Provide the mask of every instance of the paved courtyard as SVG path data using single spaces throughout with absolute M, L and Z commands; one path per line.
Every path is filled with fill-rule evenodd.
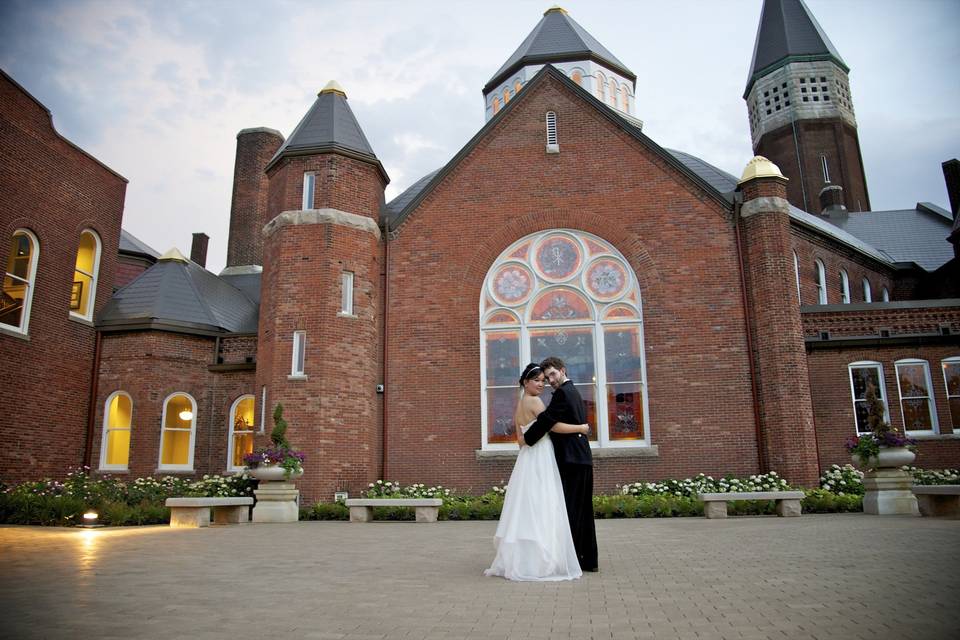
M 220 526 L 195 530 L 154 527 L 83 530 L 0 526 L 0 638 L 292 638 L 331 639 L 568 638 L 760 638 L 927 639 L 960 637 L 960 520 L 841 514 L 782 519 L 776 517 L 598 520 L 601 572 L 567 583 L 513 583 L 481 575 L 491 559 L 495 522 L 373 523 L 314 522 Z

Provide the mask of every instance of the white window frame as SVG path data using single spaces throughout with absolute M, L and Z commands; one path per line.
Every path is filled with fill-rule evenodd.
M 547 111 L 545 115 L 546 135 L 546 149 L 547 153 L 558 153 L 559 149 L 557 127 L 557 117 L 555 111 Z
M 828 304 L 828 300 L 825 264 L 819 259 L 815 259 L 816 277 L 816 283 L 818 298 L 818 304 L 823 305 Z
M 519 333 L 520 362 L 530 362 L 530 330 L 547 329 L 559 326 L 572 328 L 581 327 L 592 327 L 594 372 L 595 380 L 588 382 L 573 380 L 578 387 L 588 384 L 593 387 L 597 424 L 592 426 L 596 431 L 597 441 L 589 441 L 592 449 L 643 448 L 651 446 L 652 427 L 649 408 L 647 372 L 645 358 L 645 340 L 641 292 L 636 277 L 627 260 L 608 241 L 583 231 L 564 229 L 549 229 L 520 238 L 504 251 L 493 263 L 487 273 L 480 299 L 480 333 L 481 449 L 485 451 L 516 450 L 516 443 L 488 443 L 489 432 L 486 369 L 486 336 L 501 329 Z M 509 256 L 516 246 L 529 241 L 535 244 L 544 236 L 558 234 L 594 240 L 611 247 L 607 255 L 625 264 L 630 281 L 626 288 L 636 294 L 637 302 L 633 305 L 637 318 L 602 320 L 605 310 L 614 305 L 623 304 L 623 299 L 607 303 L 596 302 L 582 289 L 576 289 L 592 306 L 592 319 L 558 322 L 538 322 L 530 325 L 529 316 L 535 299 L 546 290 L 556 288 L 571 288 L 571 284 L 580 281 L 581 275 L 574 276 L 568 282 L 540 287 L 528 298 L 522 320 L 515 324 L 502 325 L 485 325 L 485 317 L 497 311 L 484 310 L 484 301 L 490 276 L 504 263 L 517 261 Z M 637 381 L 618 380 L 612 384 L 637 384 L 641 395 L 643 438 L 638 440 L 612 440 L 609 435 L 607 392 L 608 388 L 606 360 L 600 356 L 605 353 L 605 329 L 616 326 L 636 326 L 638 330 L 638 349 L 642 379 Z M 586 268 L 586 260 L 580 272 Z M 519 398 L 519 386 L 515 387 Z M 516 315 L 514 308 L 509 310 Z
M 849 277 L 847 271 L 842 268 L 839 272 L 841 283 L 841 303 L 846 304 L 850 304 L 850 298 Z
M 798 304 L 802 306 L 802 301 L 801 286 L 799 268 L 799 260 L 797 252 L 793 250 L 793 256 L 795 272 L 798 300 Z
M 3 329 L 24 335 L 28 335 L 28 330 L 32 304 L 32 299 L 36 282 L 36 277 L 40 245 L 36 235 L 27 228 L 19 228 L 12 233 L 7 248 L 11 247 L 13 238 L 19 235 L 26 235 L 31 243 L 31 255 L 27 281 L 21 278 L 5 271 L 5 276 L 9 277 L 26 285 L 26 292 L 19 326 L 0 324 Z
M 133 418 L 134 404 L 131 396 L 122 390 L 118 390 L 110 394 L 107 398 L 104 404 L 102 433 L 100 450 L 99 469 L 106 471 L 129 470 L 129 439 L 128 442 L 128 464 L 124 465 L 106 464 L 110 431 L 127 431 L 132 437 Z M 127 428 L 119 428 L 111 427 L 109 422 L 110 418 L 110 406 L 116 396 L 124 396 L 130 401 L 130 426 Z
M 868 431 L 860 431 L 858 427 L 856 415 L 856 406 L 858 401 L 856 394 L 853 377 L 853 370 L 861 368 L 874 368 L 878 370 L 878 380 L 880 397 L 884 405 L 884 419 L 889 423 L 890 419 L 889 410 L 889 405 L 886 395 L 883 365 L 877 361 L 858 361 L 848 364 L 848 379 L 852 403 L 854 426 L 854 433 L 859 436 L 872 432 Z
M 175 391 L 167 396 L 163 402 L 163 408 L 161 418 L 161 436 L 158 457 L 158 470 L 194 471 L 194 460 L 197 418 L 197 402 L 191 394 L 181 391 Z M 190 399 L 192 416 L 191 422 L 188 461 L 187 465 L 163 464 L 164 439 L 168 431 L 182 432 L 186 429 L 170 429 L 166 428 L 166 418 L 169 402 L 173 397 L 182 395 Z
M 933 435 L 939 433 L 939 427 L 935 401 L 934 402 L 932 380 L 928 361 L 914 358 L 899 359 L 894 363 L 901 414 L 901 418 L 905 434 L 910 435 Z M 924 371 L 925 382 L 927 387 L 927 394 L 926 399 L 931 420 L 931 429 L 921 430 L 908 430 L 907 428 L 903 406 L 904 399 L 900 385 L 899 367 L 904 366 L 916 366 L 921 365 Z M 923 396 L 912 396 L 913 399 L 920 398 Z
M 304 210 L 314 210 L 315 200 L 316 172 L 310 171 L 308 172 L 304 172 L 303 177 L 302 208 Z
M 863 291 L 864 301 L 868 303 L 872 302 L 872 290 L 871 285 L 868 279 L 865 276 L 862 280 L 862 287 Z
M 91 279 L 89 299 L 86 313 L 81 313 L 76 311 L 70 310 L 70 316 L 88 321 L 93 319 L 96 297 L 97 285 L 101 254 L 101 250 L 102 244 L 99 235 L 93 229 L 87 228 L 81 232 L 80 236 L 81 240 L 84 234 L 88 234 L 93 237 L 95 244 L 95 253 L 92 273 L 85 272 L 77 268 L 75 263 L 74 271 L 79 271 Z M 78 244 L 78 255 L 80 249 Z
M 885 285 L 882 289 L 882 301 L 885 302 L 889 302 L 890 300 L 890 294 L 889 290 Z
M 245 394 L 235 399 L 230 408 L 228 419 L 228 444 L 226 470 L 236 472 L 244 470 L 244 466 L 237 466 L 233 464 L 234 439 L 238 433 L 248 434 L 252 436 L 256 434 L 257 425 L 251 424 L 248 431 L 242 432 L 236 432 L 235 427 L 236 412 L 240 403 L 246 399 L 253 400 L 256 404 L 256 397 L 252 394 Z M 254 416 L 255 412 L 256 407 L 254 407 Z
M 956 365 L 960 366 L 960 356 L 951 356 L 941 360 L 941 370 L 944 382 L 945 394 L 947 401 L 947 409 L 950 416 L 953 430 L 955 434 L 960 434 L 960 423 L 953 420 L 953 414 L 950 402 L 952 398 L 960 398 L 960 395 L 951 395 L 950 393 L 946 371 L 946 365 Z
M 354 310 L 354 290 L 355 274 L 351 271 L 343 271 L 341 275 L 341 310 L 339 315 L 353 317 L 355 317 Z
M 830 183 L 830 177 L 827 158 L 826 158 L 825 154 L 821 154 L 820 157 L 823 179 L 825 184 Z
M 306 331 L 302 330 L 298 330 L 293 333 L 291 369 L 290 377 L 305 377 L 306 340 Z

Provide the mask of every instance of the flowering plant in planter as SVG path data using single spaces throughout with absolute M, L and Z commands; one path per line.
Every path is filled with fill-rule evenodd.
M 291 448 L 285 436 L 287 424 L 282 416 L 283 412 L 282 404 L 278 403 L 273 413 L 274 427 L 270 436 L 273 447 L 260 448 L 251 453 L 244 456 L 244 461 L 249 469 L 255 469 L 261 467 L 279 467 L 284 469 L 284 474 L 287 479 L 292 475 L 299 475 L 303 470 L 304 454 Z
M 870 432 L 858 437 L 852 436 L 847 438 L 845 445 L 849 453 L 864 461 L 877 457 L 881 448 L 906 447 L 912 452 L 916 452 L 916 441 L 903 435 L 884 419 L 885 409 L 883 401 L 878 395 L 874 383 L 868 383 L 866 388 L 865 395 L 867 415 L 867 425 Z

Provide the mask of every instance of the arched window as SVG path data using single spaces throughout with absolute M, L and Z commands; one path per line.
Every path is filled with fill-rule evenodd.
M 27 229 L 19 229 L 14 232 L 11 240 L 0 302 L 0 323 L 6 327 L 25 334 L 28 330 L 31 303 L 35 282 L 39 250 L 39 244 L 35 235 Z
M 167 397 L 164 402 L 162 420 L 159 468 L 163 470 L 192 470 L 194 451 L 196 416 L 196 402 L 189 394 L 177 392 Z
M 798 298 L 798 303 L 802 305 L 802 300 L 800 280 L 799 269 L 799 260 L 796 251 L 794 251 L 793 256 L 796 282 Z
M 840 285 L 841 302 L 844 304 L 850 304 L 849 276 L 845 270 L 841 269 L 839 273 L 841 287 Z
M 126 470 L 128 466 L 132 419 L 132 401 L 129 395 L 121 391 L 116 391 L 107 398 L 104 409 L 104 415 L 103 432 L 101 444 L 100 469 L 105 470 Z
M 101 243 L 98 235 L 89 228 L 80 233 L 80 240 L 76 260 L 70 300 L 70 315 L 88 320 L 92 320 L 95 303 L 95 298 L 101 249 Z
M 828 302 L 827 294 L 825 268 L 823 262 L 818 259 L 815 262 L 815 283 L 817 288 L 818 304 L 824 305 Z
M 933 401 L 931 377 L 927 361 L 918 359 L 903 359 L 895 363 L 904 429 L 907 434 L 933 434 L 938 432 L 938 423 L 935 405 Z
M 571 74 L 571 79 L 578 85 L 582 85 L 582 72 L 579 70 L 573 70 Z
M 492 102 L 492 109 L 494 114 L 495 114 L 499 111 L 500 107 L 500 103 L 499 98 L 498 96 L 494 96 Z
M 228 445 L 229 449 L 227 470 L 238 471 L 245 466 L 243 459 L 245 455 L 253 452 L 253 441 L 255 425 L 255 398 L 252 394 L 238 397 L 231 406 L 230 415 Z
M 868 425 L 867 390 L 871 385 L 874 389 L 874 393 L 880 397 L 884 405 L 885 420 L 889 421 L 889 406 L 887 402 L 882 365 L 878 362 L 870 361 L 851 362 L 848 366 L 850 378 L 856 430 L 858 434 L 871 433 Z
M 946 390 L 946 394 L 953 427 L 954 433 L 960 433 L 960 356 L 955 356 L 944 359 L 941 363 Z
M 519 394 L 517 379 L 525 363 L 556 355 L 565 362 L 568 377 L 575 383 L 587 406 L 588 420 L 595 430 L 591 437 L 594 447 L 646 446 L 651 441 L 647 424 L 647 401 L 640 292 L 634 273 L 622 255 L 609 243 L 584 231 L 550 230 L 519 239 L 499 256 L 487 273 L 480 302 L 482 389 L 482 445 L 484 449 L 516 448 L 513 415 Z M 542 399 L 548 404 L 551 391 L 546 390 Z
M 622 87 L 622 110 L 625 112 L 629 112 L 629 102 L 630 94 L 629 89 L 626 85 Z
M 865 302 L 872 302 L 872 295 L 871 286 L 869 281 L 865 276 L 862 281 L 863 297 Z
M 514 94 L 515 94 L 519 93 L 522 87 L 521 82 L 517 78 L 514 82 Z
M 503 102 L 505 106 L 509 101 L 511 97 L 509 88 L 505 88 L 503 92 Z
M 603 74 L 598 72 L 596 75 L 597 91 L 597 97 L 602 101 L 606 102 L 606 79 Z
M 609 98 L 611 105 L 616 106 L 618 99 L 618 86 L 616 80 L 613 78 L 609 78 Z
M 890 294 L 889 290 L 885 285 L 882 289 L 882 301 L 885 302 L 889 302 L 890 300 Z

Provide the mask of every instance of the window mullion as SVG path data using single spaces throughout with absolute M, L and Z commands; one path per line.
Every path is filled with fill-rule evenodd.
M 595 333 L 594 341 L 594 357 L 596 376 L 596 425 L 592 425 L 597 431 L 597 442 L 600 447 L 609 446 L 609 432 L 607 400 L 607 395 L 605 336 L 598 312 L 595 317 L 594 329 Z

